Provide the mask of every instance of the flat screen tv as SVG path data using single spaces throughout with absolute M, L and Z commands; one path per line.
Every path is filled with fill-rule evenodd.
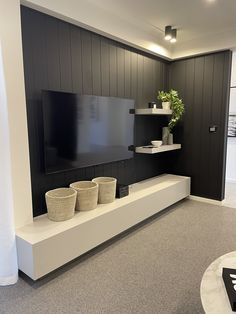
M 134 109 L 134 100 L 110 97 L 82 95 L 71 93 L 52 91 L 42 91 L 44 138 L 45 168 L 46 173 L 50 173 L 90 166 L 133 158 L 133 152 L 129 150 L 129 146 L 134 144 L 134 115 L 130 113 L 130 109 Z

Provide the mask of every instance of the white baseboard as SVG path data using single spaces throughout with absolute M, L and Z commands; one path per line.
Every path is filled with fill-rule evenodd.
M 191 200 L 195 200 L 196 201 L 208 203 L 210 204 L 222 206 L 222 202 L 224 201 L 220 201 L 212 199 L 200 197 L 192 195 L 191 194 L 188 198 Z
M 228 178 L 226 179 L 226 183 L 236 183 L 236 179 Z

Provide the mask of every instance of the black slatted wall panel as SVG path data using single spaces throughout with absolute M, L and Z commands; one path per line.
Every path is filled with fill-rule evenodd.
M 73 181 L 90 179 L 97 176 L 115 176 L 120 183 L 130 184 L 162 173 L 167 171 L 168 159 L 171 153 L 159 154 L 155 156 L 137 155 L 132 159 L 124 161 L 53 174 L 45 175 L 44 168 L 42 118 L 41 89 L 47 89 L 88 94 L 134 98 L 136 108 L 147 107 L 148 102 L 156 99 L 157 90 L 167 88 L 169 65 L 164 61 L 140 52 L 116 42 L 57 19 L 23 6 L 21 11 L 26 94 L 29 138 L 34 217 L 45 212 L 44 193 L 50 189 L 62 186 L 66 186 Z M 161 129 L 167 122 L 165 117 L 144 117 L 136 117 L 135 130 L 136 145 L 148 145 L 150 140 L 161 138 Z
M 186 111 L 182 122 L 174 131 L 176 141 L 183 143 L 183 147 L 173 163 L 173 172 L 184 175 L 191 176 L 192 184 L 192 189 L 191 194 L 199 196 L 220 200 L 224 198 L 224 187 L 226 135 L 228 107 L 229 81 L 231 61 L 231 51 L 225 51 L 203 56 L 172 62 L 170 74 L 170 86 L 178 90 L 186 105 Z M 217 125 L 217 133 L 210 133 L 208 128 L 212 125 Z

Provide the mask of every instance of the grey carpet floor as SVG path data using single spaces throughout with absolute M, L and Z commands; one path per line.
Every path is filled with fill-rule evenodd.
M 236 209 L 217 206 L 189 200 L 185 200 L 169 208 L 159 215 L 113 241 L 96 249 L 59 270 L 35 283 L 24 277 L 20 278 L 17 284 L 13 286 L 0 288 L 0 313 L 44 314 L 59 313 L 76 313 L 91 314 L 95 313 L 124 314 L 128 313 L 189 314 L 203 313 L 199 293 L 201 279 L 205 270 L 212 261 L 221 255 L 236 250 Z

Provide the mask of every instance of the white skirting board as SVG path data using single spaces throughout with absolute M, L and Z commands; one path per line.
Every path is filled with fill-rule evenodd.
M 34 280 L 36 280 L 113 237 L 182 199 L 190 195 L 190 178 L 166 174 L 133 184 L 130 188 L 130 192 L 129 196 L 116 200 L 112 203 L 99 206 L 94 210 L 86 212 L 77 212 L 72 219 L 62 222 L 56 222 L 50 221 L 45 214 L 36 218 L 33 223 L 16 230 L 18 261 L 19 269 Z
M 194 200 L 197 201 L 211 204 L 216 205 L 217 205 L 221 206 L 223 203 L 223 201 L 220 201 L 212 199 L 205 198 L 192 195 L 190 195 L 189 198 L 190 200 Z

